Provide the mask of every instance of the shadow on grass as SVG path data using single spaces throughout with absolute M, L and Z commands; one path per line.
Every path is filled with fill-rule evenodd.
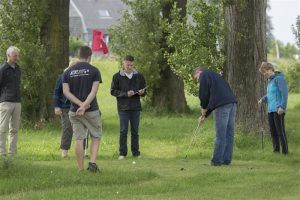
M 68 168 L 60 167 L 44 164 L 37 164 L 26 161 L 2 161 L 0 163 L 0 195 L 6 194 L 10 194 L 18 192 L 27 192 L 33 190 L 46 190 L 65 187 L 69 187 L 81 185 L 105 186 L 114 185 L 123 185 L 152 180 L 158 176 L 157 174 L 151 171 L 141 171 L 143 170 L 130 171 L 111 169 L 105 169 L 105 173 L 92 173 L 88 171 L 80 172 L 80 173 L 74 168 Z

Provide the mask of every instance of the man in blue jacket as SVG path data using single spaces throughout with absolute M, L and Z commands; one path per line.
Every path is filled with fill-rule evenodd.
M 215 137 L 215 145 L 214 150 L 213 157 L 211 161 L 211 166 L 230 165 L 232 160 L 232 156 L 234 136 L 234 130 L 236 110 L 236 105 L 237 101 L 229 85 L 223 78 L 221 75 L 209 69 L 205 70 L 198 66 L 193 73 L 193 78 L 199 81 L 199 98 L 201 102 L 201 107 L 202 115 L 198 119 L 198 123 L 203 123 L 206 117 L 212 112 L 214 113 Z
M 273 150 L 276 154 L 280 152 L 280 145 L 281 143 L 282 153 L 284 154 L 288 154 L 288 146 L 287 139 L 285 131 L 284 118 L 286 110 L 288 94 L 287 86 L 285 81 L 284 76 L 281 72 L 275 72 L 274 66 L 270 63 L 266 62 L 263 62 L 259 70 L 262 74 L 268 77 L 267 94 L 260 99 L 258 103 L 260 104 L 264 102 L 268 104 L 268 117 L 270 129 L 271 134 L 273 143 Z

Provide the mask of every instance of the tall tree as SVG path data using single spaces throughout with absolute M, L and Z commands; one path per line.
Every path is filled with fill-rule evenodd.
M 168 63 L 170 63 L 173 71 L 184 80 L 186 91 L 195 95 L 198 95 L 198 88 L 191 76 L 191 74 L 196 66 L 205 66 L 217 71 L 221 71 L 224 65 L 223 38 L 223 24 L 222 7 L 218 4 L 210 4 L 203 0 L 199 0 L 188 3 L 187 9 L 187 16 L 183 19 L 178 9 L 173 9 L 172 14 L 172 22 L 168 24 L 168 33 L 167 42 L 170 47 L 174 48 L 174 52 L 167 53 Z
M 47 95 L 46 90 L 47 92 L 47 70 L 46 53 L 44 47 L 40 39 L 40 28 L 45 21 L 45 14 L 47 11 L 47 0 L 35 0 L 31 1 L 21 0 L 2 0 L 0 3 L 0 25 L 1 29 L 0 34 L 1 44 L 0 42 L 1 60 L 6 57 L 5 52 L 8 47 L 12 45 L 19 47 L 21 51 L 20 62 L 22 77 L 21 75 L 22 88 L 22 117 L 27 121 L 33 121 L 39 118 L 39 110 L 46 106 L 40 99 L 45 99 Z
M 52 90 L 54 86 L 58 74 L 62 73 L 63 69 L 68 66 L 69 54 L 69 8 L 70 0 L 47 0 L 48 4 L 48 12 L 46 18 L 47 19 L 43 25 L 41 29 L 41 40 L 46 48 L 46 53 L 48 57 L 48 83 L 49 87 L 47 90 L 47 98 L 40 100 L 44 102 L 45 107 L 40 110 L 40 116 L 44 118 L 49 117 L 50 113 L 52 113 Z
M 162 51 L 160 62 L 160 79 L 159 84 L 154 87 L 153 92 L 152 104 L 161 109 L 165 109 L 172 110 L 178 112 L 185 112 L 187 109 L 187 105 L 184 92 L 184 82 L 172 71 L 167 59 L 165 55 L 168 54 L 172 54 L 175 49 L 168 47 L 167 40 L 168 35 L 169 35 L 168 31 L 164 30 L 160 42 L 160 47 Z M 180 14 L 181 18 L 184 18 L 186 14 L 186 0 L 173 0 L 169 1 L 163 1 L 162 6 L 162 16 L 163 20 L 165 20 L 170 24 L 172 23 L 172 19 L 171 14 L 175 1 L 177 6 L 180 10 Z
M 62 72 L 64 68 L 68 65 L 68 60 L 69 22 L 69 0 L 0 0 L 0 28 L 1 26 L 0 37 L 1 41 L 0 46 L 0 57 L 2 61 L 5 57 L 5 50 L 11 45 L 15 45 L 21 49 L 21 55 L 20 64 L 22 72 L 22 115 L 24 120 L 29 121 L 36 121 L 48 118 L 52 112 L 52 90 L 58 73 Z
M 237 122 L 245 131 L 258 131 L 259 127 L 256 125 L 260 123 L 259 111 L 257 103 L 258 99 L 265 93 L 265 80 L 259 72 L 258 69 L 262 61 L 266 61 L 267 57 L 266 50 L 266 12 L 267 0 L 226 0 L 224 3 L 225 29 L 225 42 L 226 62 L 224 70 L 224 75 L 228 81 L 238 99 Z
M 300 50 L 300 15 L 298 15 L 296 20 L 296 24 L 294 25 L 293 26 L 293 32 L 295 36 L 296 42 L 297 45 Z

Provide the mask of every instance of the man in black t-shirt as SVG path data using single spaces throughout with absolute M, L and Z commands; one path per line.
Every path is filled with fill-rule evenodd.
M 90 148 L 90 160 L 88 170 L 95 172 L 99 171 L 97 164 L 95 163 L 99 147 L 101 135 L 102 135 L 102 126 L 100 116 L 99 108 L 97 102 L 96 96 L 98 89 L 100 83 L 102 83 L 101 74 L 97 68 L 89 64 L 91 60 L 92 50 L 87 46 L 82 46 L 79 51 L 79 57 L 80 61 L 71 68 L 64 72 L 63 77 L 63 93 L 71 102 L 70 110 L 69 115 L 71 123 L 72 123 L 73 131 L 76 137 L 75 153 L 76 153 L 79 171 L 83 171 L 84 167 L 84 160 L 83 141 L 86 137 L 86 129 L 88 129 L 90 133 L 92 138 L 92 142 Z

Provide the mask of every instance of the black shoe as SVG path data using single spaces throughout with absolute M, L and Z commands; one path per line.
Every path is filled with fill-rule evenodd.
M 223 164 L 219 163 L 215 163 L 211 162 L 210 165 L 211 166 L 221 166 Z
M 89 165 L 87 169 L 88 170 L 92 172 L 100 172 L 100 170 L 97 165 L 96 163 L 89 162 Z

